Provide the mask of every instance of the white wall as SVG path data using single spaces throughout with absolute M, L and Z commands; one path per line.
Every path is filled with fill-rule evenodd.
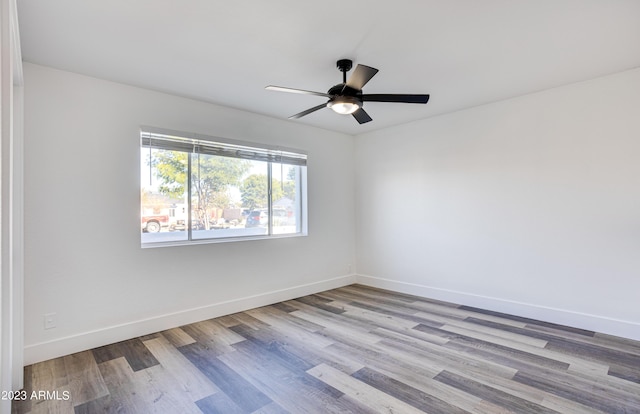
M 155 331 L 353 282 L 352 268 L 355 258 L 353 137 L 213 105 L 25 63 L 25 352 L 26 364 Z M 143 125 L 300 149 L 308 152 L 309 237 L 146 249 L 140 249 L 139 218 L 139 127 Z M 44 313 L 57 313 L 57 328 L 43 330 Z
M 640 69 L 635 70 L 445 115 L 356 137 L 357 239 L 359 281 L 374 285 L 640 339 L 640 106 Z M 437 103 L 437 95 L 429 103 Z

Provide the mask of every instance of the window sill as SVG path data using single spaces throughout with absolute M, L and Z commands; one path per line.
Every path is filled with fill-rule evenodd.
M 233 237 L 215 238 L 188 240 L 170 241 L 162 242 L 142 243 L 140 247 L 144 249 L 151 248 L 174 247 L 180 246 L 184 246 L 206 244 L 211 244 L 248 241 L 265 240 L 301 237 L 305 237 L 309 234 L 305 233 L 295 233 L 281 234 L 267 235 L 245 236 Z

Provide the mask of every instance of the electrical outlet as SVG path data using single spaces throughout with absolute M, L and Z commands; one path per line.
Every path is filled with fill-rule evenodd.
M 56 323 L 57 315 L 56 313 L 49 313 L 43 315 L 44 319 L 44 329 L 51 329 L 56 327 Z

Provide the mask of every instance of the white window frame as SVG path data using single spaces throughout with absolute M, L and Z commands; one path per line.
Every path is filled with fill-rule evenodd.
M 307 236 L 308 232 L 307 205 L 307 153 L 300 150 L 249 142 L 149 127 L 140 127 L 140 147 L 141 153 L 150 149 L 162 149 L 186 152 L 190 155 L 199 153 L 220 156 L 266 162 L 268 167 L 267 179 L 268 191 L 268 213 L 269 219 L 267 235 L 254 235 L 207 238 L 193 238 L 190 224 L 192 207 L 191 186 L 191 156 L 189 156 L 189 166 L 187 174 L 187 204 L 188 220 L 186 228 L 187 240 L 183 240 L 148 242 L 141 241 L 141 248 L 148 248 L 229 242 Z M 272 170 L 273 164 L 295 165 L 300 167 L 300 176 L 297 184 L 299 193 L 296 207 L 298 224 L 298 231 L 294 233 L 273 234 Z M 138 204 L 142 207 L 142 198 Z

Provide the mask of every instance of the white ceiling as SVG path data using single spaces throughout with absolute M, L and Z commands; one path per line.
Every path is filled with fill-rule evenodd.
M 325 92 L 342 79 L 334 63 L 344 57 L 381 70 L 364 88 L 365 93 L 431 93 L 431 101 L 426 105 L 366 102 L 365 108 L 374 121 L 360 126 L 351 116 L 342 116 L 325 109 L 294 121 L 353 135 L 633 68 L 640 67 L 640 0 L 398 0 L 390 1 L 352 0 L 348 1 L 244 0 L 228 1 L 210 0 L 17 0 L 22 52 L 25 61 L 210 102 L 282 119 L 323 102 L 325 98 L 263 90 L 269 84 Z

